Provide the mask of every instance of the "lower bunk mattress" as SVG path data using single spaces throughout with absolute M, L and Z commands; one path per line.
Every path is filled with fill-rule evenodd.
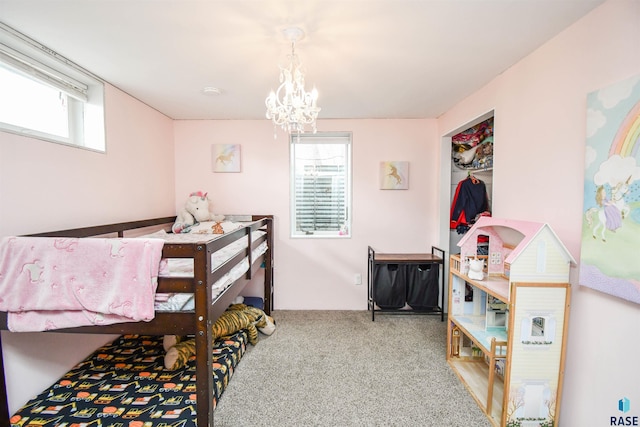
M 163 336 L 124 335 L 98 349 L 49 388 L 31 400 L 12 416 L 10 422 L 13 427 L 41 426 L 54 427 L 104 426 L 117 427 L 177 427 L 196 426 L 196 404 L 195 357 L 191 358 L 183 369 L 172 371 L 164 369 Z M 214 390 L 213 403 L 215 407 L 245 351 L 248 340 L 246 329 L 216 340 L 213 346 Z

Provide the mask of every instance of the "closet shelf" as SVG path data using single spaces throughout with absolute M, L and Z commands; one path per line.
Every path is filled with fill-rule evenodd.
M 469 172 L 470 173 L 478 173 L 487 172 L 491 172 L 493 171 L 493 167 L 489 167 L 487 168 L 466 169 L 462 169 Z

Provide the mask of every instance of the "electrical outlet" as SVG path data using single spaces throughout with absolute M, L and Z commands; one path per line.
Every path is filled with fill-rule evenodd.
M 362 278 L 361 274 L 357 273 L 354 276 L 354 284 L 357 285 L 361 285 L 362 283 Z

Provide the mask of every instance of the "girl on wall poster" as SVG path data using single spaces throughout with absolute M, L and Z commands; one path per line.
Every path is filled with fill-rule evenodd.
M 580 275 L 580 284 L 640 304 L 640 265 L 637 254 L 640 250 L 640 159 L 640 75 L 589 94 L 587 98 L 587 131 L 584 199 Z

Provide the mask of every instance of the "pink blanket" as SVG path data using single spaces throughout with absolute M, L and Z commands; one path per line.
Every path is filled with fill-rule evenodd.
M 8 312 L 8 328 L 13 331 L 39 331 L 89 325 L 102 325 L 122 322 L 148 321 L 154 318 L 154 301 L 158 273 L 164 241 L 159 239 L 76 238 L 5 237 L 0 242 L 0 310 Z

